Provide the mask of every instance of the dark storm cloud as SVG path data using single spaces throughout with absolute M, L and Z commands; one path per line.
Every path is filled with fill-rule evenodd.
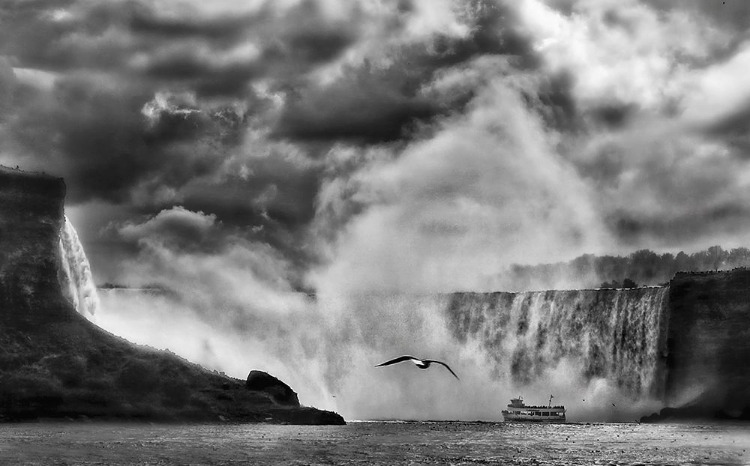
M 316 1 L 305 1 L 279 13 L 270 2 L 256 11 L 237 14 L 222 13 L 206 14 L 186 6 L 180 15 L 160 13 L 153 5 L 139 1 L 120 1 L 92 4 L 72 0 L 63 2 L 13 2 L 0 5 L 0 54 L 13 58 L 15 66 L 63 72 L 70 70 L 104 70 L 126 76 L 151 78 L 144 82 L 153 87 L 188 86 L 202 95 L 241 97 L 252 78 L 289 75 L 294 76 L 337 57 L 357 39 L 357 17 L 347 21 L 329 21 Z
M 194 55 L 190 52 L 173 54 L 160 60 L 155 60 L 146 67 L 144 71 L 146 75 L 158 81 L 169 82 L 175 84 L 180 83 L 194 90 L 199 97 L 240 97 L 248 93 L 247 85 L 252 78 L 260 75 L 259 69 L 251 64 L 236 63 L 217 66 L 206 62 L 201 58 Z
M 613 233 L 622 244 L 636 247 L 645 241 L 650 243 L 666 240 L 670 243 L 678 243 L 682 241 L 693 241 L 697 238 L 715 238 L 727 233 L 738 233 L 744 231 L 750 224 L 750 208 L 738 201 L 719 206 L 697 208 L 683 214 L 654 216 L 642 213 L 628 212 L 615 212 L 608 216 L 607 221 Z
M 318 188 L 319 169 L 313 168 L 300 168 L 286 163 L 281 159 L 268 158 L 252 163 L 253 173 L 245 178 L 238 176 L 229 176 L 217 183 L 210 181 L 192 183 L 183 190 L 183 205 L 192 210 L 202 210 L 216 213 L 228 223 L 245 227 L 256 227 L 271 223 L 293 231 L 311 221 L 314 211 L 314 201 Z
M 725 142 L 736 150 L 733 153 L 737 156 L 750 160 L 750 102 L 746 102 L 733 111 L 709 122 L 702 130 L 708 137 Z
M 152 10 L 140 9 L 129 21 L 130 32 L 136 34 L 143 33 L 151 39 L 150 49 L 140 66 L 144 74 L 160 82 L 181 83 L 191 87 L 201 96 L 219 96 L 244 97 L 249 83 L 256 78 L 272 77 L 283 81 L 288 77 L 292 80 L 314 67 L 335 59 L 357 39 L 356 17 L 346 22 L 327 19 L 316 1 L 304 1 L 280 14 L 274 10 L 271 2 L 252 14 L 195 19 L 187 17 L 175 18 L 160 17 Z
M 327 62 L 335 58 L 356 41 L 358 34 L 356 26 L 361 20 L 361 15 L 356 7 L 348 21 L 332 21 L 326 20 L 319 4 L 313 1 L 304 1 L 288 12 L 281 22 L 273 25 L 273 29 L 268 27 L 262 41 L 264 59 L 273 61 L 278 60 L 299 65 L 307 65 Z
M 540 104 L 535 106 L 548 125 L 556 129 L 573 132 L 579 129 L 581 124 L 578 107 L 573 93 L 574 77 L 568 72 L 561 72 L 550 76 L 542 82 L 533 98 Z
M 138 35 L 142 34 L 171 39 L 186 39 L 198 37 L 224 43 L 232 43 L 241 37 L 249 27 L 256 27 L 261 20 L 265 19 L 263 15 L 251 15 L 247 14 L 235 15 L 224 15 L 212 18 L 203 18 L 195 16 L 189 17 L 167 17 L 161 16 L 151 7 L 140 3 L 132 12 L 128 21 L 129 30 Z
M 345 65 L 342 77 L 322 86 L 305 75 L 312 68 L 335 59 L 356 43 L 364 12 L 356 6 L 344 17 L 330 19 L 319 2 L 303 1 L 286 9 L 276 9 L 271 2 L 254 11 L 234 15 L 222 13 L 200 15 L 197 9 L 166 13 L 146 3 L 135 1 L 95 4 L 72 2 L 7 2 L 0 9 L 9 27 L 3 29 L 2 51 L 17 67 L 52 71 L 52 89 L 41 92 L 25 86 L 25 96 L 17 89 L 14 121 L 5 134 L 13 134 L 11 148 L 36 160 L 37 164 L 66 177 L 70 186 L 70 203 L 102 198 L 115 203 L 129 203 L 138 189 L 140 198 L 152 194 L 154 207 L 172 201 L 168 196 L 160 200 L 155 191 L 166 188 L 200 208 L 247 212 L 255 222 L 259 210 L 199 200 L 200 195 L 178 193 L 190 180 L 215 173 L 233 150 L 239 147 L 248 125 L 246 117 L 221 118 L 211 99 L 227 98 L 245 107 L 250 116 L 260 115 L 268 109 L 249 86 L 257 79 L 272 79 L 272 90 L 285 89 L 286 101 L 273 134 L 297 142 L 386 142 L 408 137 L 409 130 L 438 116 L 461 109 L 469 97 L 441 103 L 421 93 L 439 71 L 486 54 L 515 55 L 527 64 L 533 62 L 530 44 L 515 27 L 510 9 L 490 2 L 470 1 L 470 34 L 459 38 L 438 34 L 427 40 L 389 46 L 393 59 L 389 66 Z M 290 229 L 311 220 L 317 182 L 312 174 L 254 180 L 261 191 L 273 185 L 279 194 L 262 212 Z M 191 94 L 195 101 L 174 102 L 167 108 L 155 108 L 152 102 L 157 94 Z M 386 27 L 397 33 L 414 9 L 404 3 L 398 15 Z
M 0 123 L 9 113 L 10 107 L 13 97 L 13 92 L 16 85 L 16 78 L 12 67 L 7 59 L 0 57 Z
M 5 55 L 0 92 L 3 117 L 13 115 L 2 128 L 1 148 L 28 169 L 39 169 L 66 177 L 69 205 L 100 200 L 124 206 L 148 216 L 179 203 L 192 211 L 215 215 L 225 226 L 284 251 L 295 262 L 303 261 L 301 232 L 314 214 L 314 201 L 319 183 L 316 169 L 288 162 L 282 153 L 263 158 L 244 155 L 260 148 L 242 146 L 251 119 L 258 117 L 261 132 L 271 106 L 250 87 L 256 79 L 269 79 L 275 83 L 296 82 L 309 71 L 338 57 L 357 40 L 361 12 L 352 7 L 350 14 L 333 18 L 314 0 L 278 8 L 271 1 L 257 10 L 235 14 L 196 9 L 167 12 L 140 0 L 102 3 L 74 2 L 6 2 L 0 5 L 0 56 Z M 11 66 L 37 73 L 44 70 L 45 85 L 16 81 Z M 221 170 L 245 169 L 243 176 L 226 176 Z M 304 160 L 305 147 L 295 149 Z
M 627 123 L 637 110 L 637 106 L 631 103 L 627 104 L 614 102 L 610 103 L 605 102 L 592 107 L 588 112 L 595 122 L 601 124 L 610 129 L 622 128 Z
M 457 38 L 442 34 L 434 35 L 428 42 L 404 46 L 394 52 L 390 63 L 382 65 L 366 60 L 361 65 L 347 67 L 339 78 L 325 85 L 308 84 L 299 85 L 290 92 L 288 102 L 274 132 L 275 136 L 304 141 L 327 141 L 344 140 L 357 143 L 380 143 L 408 139 L 411 131 L 421 123 L 428 123 L 436 117 L 460 110 L 472 95 L 454 96 L 448 101 L 442 102 L 422 92 L 440 71 L 466 63 L 476 57 L 497 55 L 510 56 L 518 68 L 532 68 L 539 64 L 529 40 L 515 25 L 516 17 L 510 9 L 501 4 L 484 1 L 471 2 L 471 32 L 465 37 Z M 402 13 L 410 11 L 407 2 L 402 5 Z M 549 94 L 552 99 L 562 95 L 553 90 Z
M 164 185 L 177 187 L 198 175 L 210 172 L 220 164 L 223 156 L 222 147 L 231 147 L 239 139 L 237 134 L 241 129 L 241 120 L 233 120 L 195 110 L 184 113 L 176 113 L 163 109 L 154 110 L 151 121 L 141 112 L 153 96 L 136 87 L 132 88 L 113 86 L 83 77 L 61 78 L 49 94 L 37 96 L 17 111 L 18 116 L 9 124 L 8 131 L 14 135 L 14 141 L 50 171 L 59 173 L 65 177 L 69 185 L 68 196 L 71 203 L 97 198 L 118 202 L 126 202 L 134 185 L 152 177 L 158 177 Z
M 404 137 L 409 124 L 429 119 L 441 112 L 438 104 L 418 95 L 400 91 L 398 85 L 409 79 L 402 76 L 395 76 L 396 83 L 390 81 L 386 73 L 373 73 L 368 70 L 358 70 L 344 82 L 336 82 L 322 88 L 306 89 L 300 95 L 291 98 L 275 131 L 276 136 L 306 141 L 322 141 L 349 140 L 369 143 L 391 141 Z
M 181 204 L 189 210 L 211 212 L 221 219 L 226 228 L 232 229 L 245 237 L 270 245 L 289 261 L 298 266 L 307 266 L 314 257 L 306 248 L 306 227 L 315 215 L 315 201 L 320 183 L 320 168 L 313 166 L 300 166 L 281 157 L 266 157 L 252 161 L 252 173 L 242 176 L 238 173 L 228 175 L 219 182 L 209 181 L 196 181 L 183 188 Z
M 30 67 L 42 67 L 59 66 L 64 62 L 64 58 L 57 56 L 51 49 L 58 40 L 73 29 L 69 26 L 53 22 L 50 15 L 55 8 L 64 8 L 73 4 L 76 0 L 50 1 L 18 1 L 13 0 L 0 3 L 0 55 L 11 57 L 16 61 Z

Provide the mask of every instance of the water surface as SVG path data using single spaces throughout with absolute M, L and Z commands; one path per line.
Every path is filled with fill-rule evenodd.
M 475 464 L 546 465 L 750 465 L 750 424 L 698 425 L 681 424 L 665 425 L 627 424 L 547 424 L 456 422 L 355 422 L 345 426 L 235 425 L 229 424 L 193 425 L 175 425 L 68 423 L 17 424 L 0 426 L 0 464 L 47 465 L 139 465 L 338 464 L 347 465 L 360 464 L 432 464 L 471 465 Z

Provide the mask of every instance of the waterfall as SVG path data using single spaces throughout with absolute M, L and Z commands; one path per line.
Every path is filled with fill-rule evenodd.
M 72 303 L 78 312 L 92 321 L 99 309 L 100 303 L 95 284 L 91 272 L 90 265 L 76 231 L 66 215 L 65 220 L 61 233 L 59 244 L 62 263 L 62 271 L 61 282 L 64 294 Z
M 453 295 L 447 311 L 453 336 L 461 342 L 478 346 L 487 357 L 496 376 L 509 380 L 517 387 L 527 386 L 558 366 L 563 361 L 579 373 L 571 375 L 585 382 L 603 379 L 634 399 L 657 398 L 663 396 L 665 375 L 667 287 L 648 288 L 526 292 L 520 293 L 458 293 Z

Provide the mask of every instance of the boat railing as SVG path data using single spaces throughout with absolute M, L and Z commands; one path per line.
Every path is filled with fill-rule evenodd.
M 536 409 L 565 409 L 565 407 L 560 405 L 551 407 L 549 406 L 535 406 L 537 405 L 531 406 L 526 405 L 522 406 L 516 406 L 509 404 L 508 407 L 515 408 Z

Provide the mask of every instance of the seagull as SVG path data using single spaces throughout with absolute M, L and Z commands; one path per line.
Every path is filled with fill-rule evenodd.
M 409 355 L 405 355 L 384 362 L 375 366 L 375 367 L 379 367 L 399 363 L 404 361 L 411 360 L 418 368 L 423 369 L 427 369 L 432 363 L 436 363 L 442 365 L 450 371 L 453 376 L 460 380 L 459 378 L 447 364 L 443 362 L 436 360 L 424 359 L 420 359 Z

